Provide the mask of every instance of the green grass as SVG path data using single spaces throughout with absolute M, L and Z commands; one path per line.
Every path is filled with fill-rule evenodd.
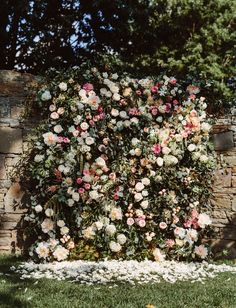
M 185 308 L 200 308 L 209 307 L 236 308 L 236 275 L 227 273 L 221 274 L 216 278 L 207 280 L 204 285 L 200 283 L 180 282 L 174 284 L 164 283 L 152 285 L 143 285 L 131 286 L 127 284 L 112 288 L 105 286 L 85 286 L 74 283 L 43 279 L 38 281 L 34 280 L 21 280 L 18 275 L 9 272 L 9 267 L 18 263 L 20 259 L 13 256 L 2 256 L 0 259 L 0 276 L 0 308 L 7 308 L 9 307 L 14 308 L 28 307 L 33 308 L 124 308 L 145 308 L 146 304 L 151 304 L 158 308 Z

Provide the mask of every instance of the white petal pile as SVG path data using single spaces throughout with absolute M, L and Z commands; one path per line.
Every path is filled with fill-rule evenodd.
M 47 278 L 59 280 L 68 280 L 90 285 L 95 284 L 122 283 L 127 282 L 133 284 L 160 283 L 158 282 L 166 281 L 170 283 L 174 283 L 178 281 L 198 281 L 203 282 L 207 278 L 214 278 L 218 273 L 229 272 L 236 274 L 236 266 L 231 266 L 223 264 L 219 265 L 207 263 L 208 262 L 196 263 L 188 263 L 172 261 L 156 262 L 148 261 L 148 260 L 140 262 L 136 261 L 114 261 L 89 262 L 87 261 L 73 261 L 57 262 L 41 264 L 30 262 L 23 263 L 17 267 L 11 267 L 12 270 L 21 275 L 21 279 L 34 278 L 34 279 Z

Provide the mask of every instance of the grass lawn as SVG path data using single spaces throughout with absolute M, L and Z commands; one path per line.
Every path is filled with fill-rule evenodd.
M 20 260 L 13 256 L 0 256 L 0 307 L 5 308 L 9 307 L 14 308 L 28 307 L 33 308 L 94 308 L 145 308 L 148 304 L 152 305 L 156 308 L 173 308 L 177 307 L 186 308 L 220 307 L 225 308 L 236 308 L 236 275 L 225 273 L 220 275 L 213 279 L 205 281 L 205 285 L 198 282 L 193 283 L 187 282 L 179 282 L 174 284 L 170 284 L 165 282 L 153 285 L 141 285 L 133 286 L 126 284 L 111 288 L 108 286 L 89 286 L 81 285 L 69 282 L 41 279 L 43 280 L 21 280 L 18 275 L 9 272 L 9 267 L 17 264 Z

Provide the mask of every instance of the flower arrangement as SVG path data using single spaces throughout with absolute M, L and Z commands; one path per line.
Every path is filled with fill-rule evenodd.
M 82 74 L 75 68 L 65 74 L 59 74 L 49 83 L 43 84 L 38 93 L 38 102 L 47 118 L 37 129 L 31 143 L 30 155 L 27 161 L 28 178 L 31 182 L 31 197 L 26 218 L 29 229 L 37 236 L 29 254 L 37 260 L 46 261 L 55 260 L 60 261 L 68 258 L 90 260 L 107 259 L 132 259 L 141 260 L 146 258 L 158 261 L 166 259 L 206 259 L 209 253 L 208 248 L 201 243 L 202 236 L 211 223 L 207 207 L 211 177 L 215 164 L 215 158 L 209 138 L 211 126 L 206 115 L 207 104 L 204 97 L 198 97 L 199 88 L 191 84 L 184 90 L 175 78 L 171 77 L 135 79 L 128 76 L 106 72 L 100 73 L 95 67 Z

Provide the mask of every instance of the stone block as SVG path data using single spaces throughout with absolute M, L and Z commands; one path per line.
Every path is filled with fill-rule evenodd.
M 24 110 L 23 106 L 13 105 L 15 106 L 11 106 L 11 118 L 15 119 L 19 119 L 21 116 Z
M 216 208 L 231 209 L 231 201 L 229 197 L 225 196 L 216 196 L 218 197 L 213 197 L 215 198 L 211 200 L 211 204 Z
M 233 131 L 229 131 L 225 132 L 221 132 L 216 134 L 213 134 L 213 139 L 214 147 L 216 151 L 225 151 L 230 149 L 234 147 L 233 136 Z
M 231 179 L 232 175 L 231 168 L 227 168 L 223 169 L 220 169 L 215 171 L 214 178 L 214 188 L 220 187 L 221 188 L 227 187 L 231 187 Z
M 232 203 L 232 210 L 235 211 L 236 211 L 236 194 L 233 198 Z
M 7 127 L 0 127 L 0 153 L 22 153 L 22 129 L 13 128 Z
M 220 211 L 214 210 L 212 213 L 212 217 L 218 219 L 218 218 L 223 219 L 227 218 L 226 213 L 224 211 Z
M 228 258 L 236 258 L 236 242 L 232 240 L 220 239 L 212 239 L 207 242 L 210 244 L 210 245 L 214 254 L 221 253 L 222 253 L 223 250 L 227 250 L 228 252 Z M 225 256 L 223 256 L 221 257 L 225 259 Z
M 5 161 L 5 157 L 4 155 L 0 155 L 0 179 L 4 179 L 6 178 L 6 174 Z
M 4 246 L 11 245 L 12 239 L 11 237 L 0 237 L 0 246 Z
M 236 189 L 236 176 L 232 176 L 232 187 L 235 187 Z
M 4 198 L 5 208 L 6 213 L 14 212 L 22 212 L 22 210 L 16 208 L 16 205 L 19 205 L 24 194 L 24 192 L 22 191 L 20 186 L 19 183 L 13 183 L 12 185 L 7 192 Z
M 9 117 L 10 117 L 10 109 L 9 98 L 5 97 L 0 97 L 0 118 Z

